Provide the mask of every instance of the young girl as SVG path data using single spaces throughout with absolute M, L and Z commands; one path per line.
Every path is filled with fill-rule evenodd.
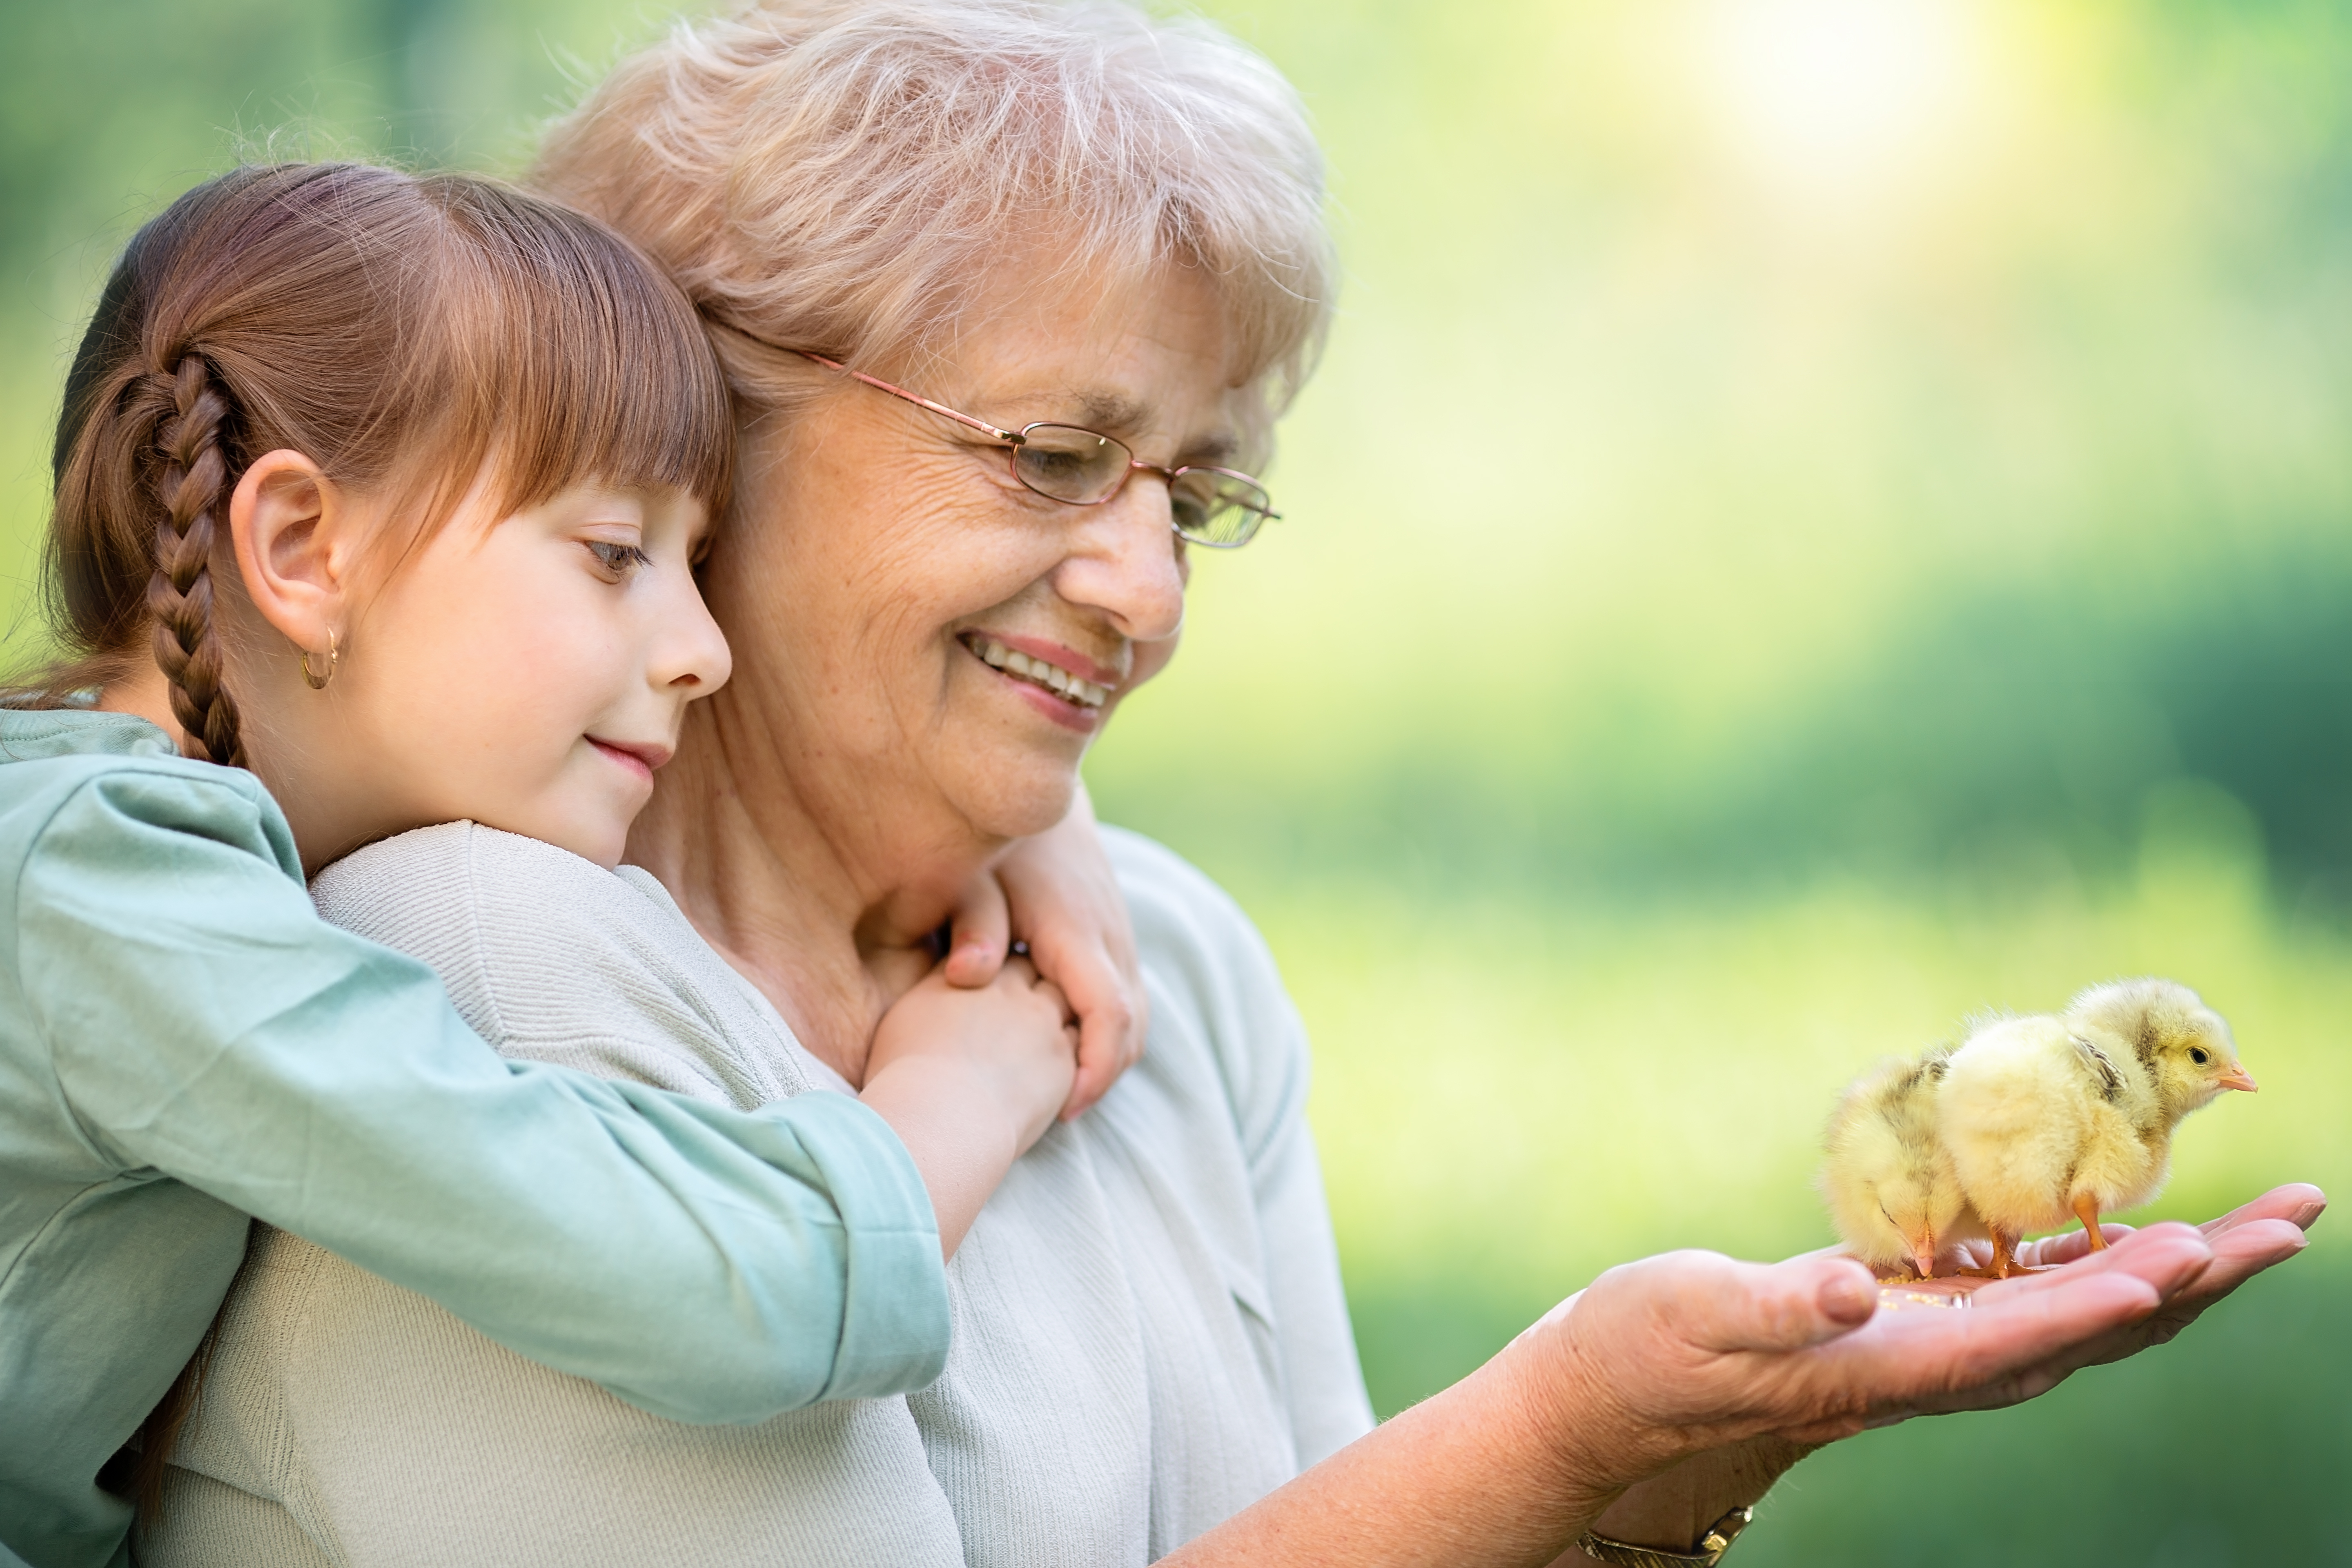
M 688 702 L 726 679 L 728 653 L 692 583 L 691 563 L 727 484 L 727 395 L 689 306 L 636 252 L 592 221 L 481 180 L 319 164 L 243 170 L 190 192 L 137 236 L 109 283 L 69 377 L 58 445 L 52 564 L 59 637 L 79 657 L 0 720 L 0 864 L 16 916 L 0 940 L 0 1545 L 37 1568 L 125 1560 L 122 1448 L 197 1348 L 244 1256 L 252 1215 L 427 1297 L 495 1342 L 657 1413 L 689 1421 L 758 1421 L 804 1405 L 918 1388 L 938 1373 L 949 1334 L 941 1257 L 1013 1159 L 1071 1098 L 1074 1047 L 1060 992 L 1016 962 L 981 989 L 919 986 L 879 1038 L 863 1096 L 803 1094 L 747 1111 L 493 1055 L 455 1014 L 433 969 L 320 921 L 303 878 L 356 846 L 466 817 L 613 868 Z M 1090 892 L 1101 872 L 1086 823 L 1024 847 L 1047 882 Z M 173 1401 L 145 1428 L 142 1462 L 155 1472 L 173 1438 Z

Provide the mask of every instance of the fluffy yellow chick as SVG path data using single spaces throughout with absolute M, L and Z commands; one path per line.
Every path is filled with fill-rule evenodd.
M 2013 1269 L 2016 1242 L 2025 1233 L 2082 1221 L 2094 1248 L 2102 1248 L 2101 1214 L 2138 1206 L 2157 1196 L 2168 1173 L 2170 1140 L 2179 1121 L 2228 1089 L 2254 1090 L 2258 1085 L 2241 1065 L 2228 1025 L 2186 987 L 2160 979 L 2138 979 L 2094 987 L 2075 998 L 2064 1014 L 2000 1019 L 1977 1031 L 1952 1055 L 1937 1099 L 1939 1140 L 1950 1152 L 1961 1191 L 1992 1235 L 1994 1275 L 2005 1277 Z
M 1853 1253 L 1881 1271 L 1882 1282 L 1896 1283 L 1906 1266 L 1922 1280 L 1934 1275 L 1938 1258 L 1965 1240 L 1985 1238 L 1987 1233 L 1962 1194 L 1953 1160 L 1937 1135 L 1937 1094 L 1948 1069 L 1948 1047 L 1937 1047 L 1914 1061 L 1890 1058 L 1851 1084 L 1829 1122 L 1819 1185 L 1836 1227 Z

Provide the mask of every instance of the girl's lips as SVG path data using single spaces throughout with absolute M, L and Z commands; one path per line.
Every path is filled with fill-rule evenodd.
M 656 743 L 614 742 L 589 735 L 589 742 L 603 755 L 647 782 L 651 780 L 654 771 L 667 762 L 671 754 L 670 748 Z

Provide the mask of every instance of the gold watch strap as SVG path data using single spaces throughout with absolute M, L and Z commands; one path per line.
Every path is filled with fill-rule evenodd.
M 1585 1532 L 1576 1543 L 1579 1550 L 1600 1562 L 1632 1568 L 1716 1568 L 1738 1535 L 1753 1519 L 1753 1507 L 1741 1506 L 1731 1510 L 1713 1524 L 1691 1552 L 1678 1552 L 1640 1546 Z

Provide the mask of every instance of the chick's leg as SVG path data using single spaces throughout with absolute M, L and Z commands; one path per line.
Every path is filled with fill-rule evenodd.
M 2010 1278 L 2012 1274 L 2026 1271 L 2016 1260 L 2015 1251 L 2017 1237 L 1997 1227 L 1990 1227 L 1994 1248 L 1990 1264 L 1983 1268 L 1965 1267 L 1957 1271 L 1962 1276 L 1999 1279 Z
M 2095 1197 L 2086 1193 L 2076 1195 L 2073 1204 L 2074 1211 L 2084 1226 L 2090 1248 L 2095 1251 L 2103 1250 L 2106 1247 L 2100 1224 L 2100 1210 Z

